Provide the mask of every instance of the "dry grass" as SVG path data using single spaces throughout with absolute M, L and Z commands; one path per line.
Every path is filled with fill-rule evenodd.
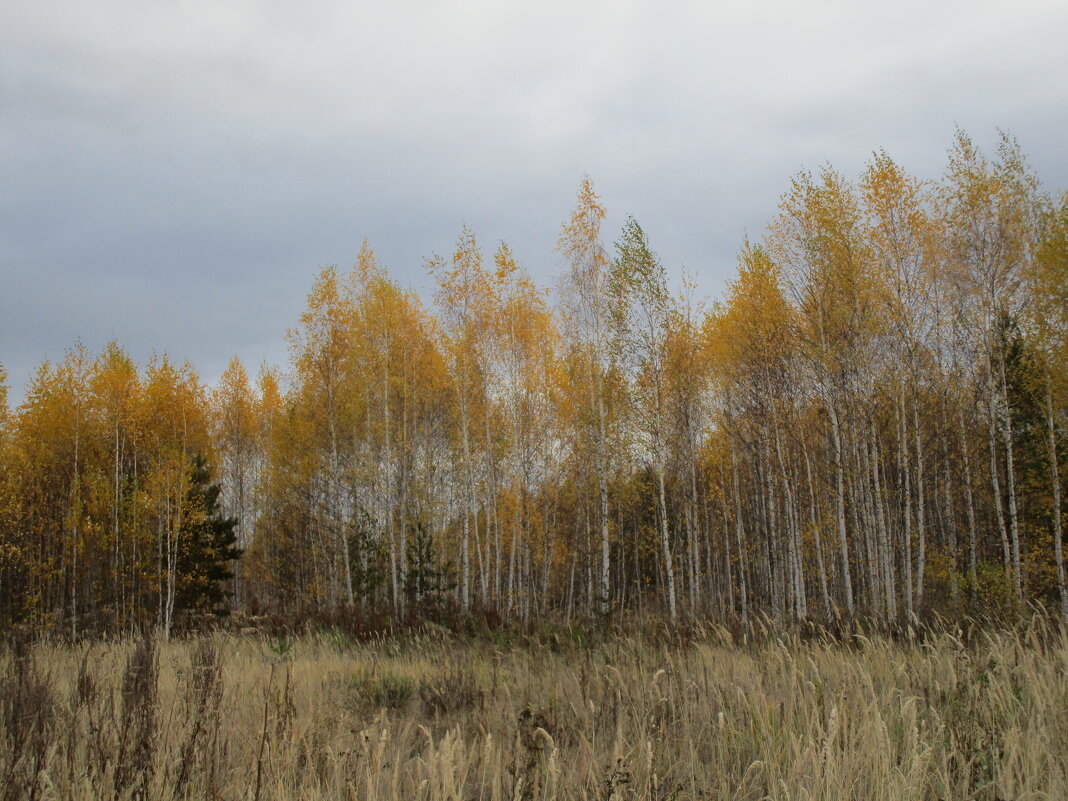
M 685 643 L 619 636 L 593 645 L 546 636 L 541 645 L 459 641 L 444 630 L 354 645 L 338 635 L 308 636 L 294 642 L 224 635 L 160 645 L 147 641 L 7 649 L 0 661 L 0 796 L 12 799 L 545 799 L 967 799 L 1068 799 L 1068 636 L 1040 621 L 1023 630 L 977 632 L 967 644 L 951 631 L 896 642 L 855 637 L 846 645 L 826 639 L 763 638 L 738 646 L 721 629 L 702 632 Z

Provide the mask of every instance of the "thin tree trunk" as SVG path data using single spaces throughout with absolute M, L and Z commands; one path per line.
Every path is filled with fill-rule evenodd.
M 874 486 L 874 498 L 878 536 L 879 559 L 884 592 L 884 599 L 887 616 L 892 619 L 897 616 L 893 569 L 881 479 L 879 446 L 873 420 L 870 424 L 871 461 Z
M 836 515 L 843 586 L 847 614 L 850 619 L 854 616 L 854 603 L 852 581 L 850 567 L 846 525 L 846 521 L 843 456 L 843 447 L 838 415 L 833 403 L 828 402 L 827 405 L 831 421 L 834 452 L 834 458 L 836 485 Z
M 995 515 L 1002 546 L 1005 573 L 1010 585 L 1014 583 L 1013 566 L 1007 530 L 1005 524 L 1002 502 L 997 455 L 997 442 L 993 377 L 991 375 L 988 398 L 988 435 L 990 454 L 990 466 L 992 489 L 995 508 Z
M 686 514 L 687 535 L 690 543 L 692 568 L 691 581 L 691 609 L 695 614 L 700 604 L 701 596 L 700 566 L 701 562 L 700 545 L 698 535 L 698 508 L 695 460 L 692 447 L 687 451 L 689 479 L 689 495 Z M 692 446 L 692 441 L 688 436 L 688 441 Z
M 786 502 L 788 548 L 787 553 L 788 569 L 792 591 L 792 601 L 796 618 L 801 619 L 807 617 L 807 602 L 800 553 L 800 541 L 797 508 L 795 501 L 794 491 L 783 454 L 779 428 L 777 420 L 774 427 L 774 440 L 780 477 Z
M 949 423 L 946 410 L 945 397 L 942 396 L 942 434 L 944 497 L 946 512 L 948 543 L 950 554 L 950 568 L 951 598 L 954 609 L 958 609 L 960 592 L 959 585 L 959 559 L 956 520 L 953 499 L 948 439 L 949 435 Z
M 598 385 L 597 403 L 599 432 L 598 443 L 598 474 L 601 530 L 601 566 L 600 570 L 601 612 L 607 614 L 611 606 L 610 579 L 610 553 L 608 488 L 607 475 L 608 471 L 605 410 L 601 389 Z
M 916 483 L 917 505 L 916 509 L 917 527 L 917 562 L 915 588 L 915 600 L 914 604 L 917 611 L 922 611 L 924 596 L 924 582 L 926 563 L 926 535 L 924 489 L 924 464 L 921 443 L 921 432 L 918 413 L 918 403 L 914 397 L 913 402 L 913 411 L 914 434 L 916 462 Z
M 1063 553 L 1063 539 L 1060 482 L 1055 423 L 1053 411 L 1051 380 L 1047 371 L 1046 380 L 1046 417 L 1050 462 L 1053 507 L 1052 511 L 1054 547 L 1061 611 L 1062 616 L 1068 619 L 1068 589 L 1066 581 Z
M 748 604 L 748 586 L 746 566 L 745 537 L 743 524 L 738 473 L 733 444 L 731 448 L 732 480 L 734 504 L 735 531 L 738 556 L 739 592 L 742 620 L 747 624 L 749 619 Z
M 908 445 L 908 419 L 905 411 L 904 392 L 903 386 L 899 385 L 898 402 L 898 467 L 902 482 L 903 510 L 903 538 L 902 559 L 904 570 L 905 585 L 903 594 L 907 614 L 911 614 L 913 610 L 912 536 L 911 526 L 912 516 L 911 483 L 911 466 Z
M 473 513 L 473 493 L 470 460 L 470 449 L 467 414 L 466 390 L 461 390 L 461 429 L 465 479 L 465 493 L 461 550 L 461 603 L 462 609 L 466 614 L 470 609 L 470 520 Z
M 386 338 L 383 347 L 382 391 L 383 416 L 384 484 L 382 495 L 383 519 L 389 540 L 390 570 L 392 597 L 392 610 L 395 617 L 403 614 L 403 601 L 400 590 L 399 561 L 392 509 L 393 493 L 392 480 L 393 476 L 390 405 L 389 400 L 389 342 Z M 346 577 L 349 587 L 349 604 L 351 609 L 353 604 L 351 575 L 348 567 L 349 557 L 348 545 L 346 537 Z
M 970 595 L 973 603 L 978 591 L 977 562 L 977 545 L 976 520 L 969 451 L 968 444 L 966 440 L 963 412 L 962 408 L 958 407 L 958 430 L 965 484 L 966 500 L 966 508 L 968 523 L 969 547 L 969 558 L 968 562 Z
M 1000 359 L 1000 369 L 1002 404 L 1002 432 L 1005 449 L 1007 490 L 1010 524 L 1010 532 L 1016 605 L 1023 606 L 1022 576 L 1020 553 L 1020 542 L 1015 480 L 1013 430 L 1011 416 L 1011 409 L 1008 396 L 1005 360 L 1002 352 Z
M 826 622 L 832 618 L 832 612 L 822 545 L 822 540 L 817 513 L 815 492 L 807 443 L 802 436 L 802 443 L 809 494 L 809 505 L 810 521 L 814 537 L 814 545 L 816 553 L 818 577 L 820 586 L 821 601 Z
M 731 537 L 730 526 L 727 511 L 727 503 L 720 504 L 723 521 L 723 532 L 725 573 L 727 584 L 727 607 L 733 614 L 735 611 L 734 589 L 733 570 L 732 572 L 730 537 Z M 712 576 L 712 568 L 709 564 L 709 575 Z
M 664 470 L 662 460 L 658 466 L 658 493 L 660 516 L 660 524 L 661 542 L 663 551 L 668 595 L 669 613 L 672 625 L 677 624 L 676 592 L 672 553 L 670 545 L 667 516 Z

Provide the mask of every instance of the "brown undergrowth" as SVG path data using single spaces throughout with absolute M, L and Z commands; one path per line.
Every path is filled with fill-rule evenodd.
M 1026 627 L 962 632 L 951 626 L 916 637 L 766 636 L 738 643 L 727 630 L 697 627 L 681 639 L 621 635 L 589 642 L 549 637 L 542 644 L 467 640 L 441 628 L 356 643 L 332 631 L 290 639 L 220 634 L 161 644 L 151 638 L 75 645 L 47 644 L 6 646 L 0 661 L 0 796 L 4 799 L 499 799 L 503 801 L 546 799 L 985 799 L 1068 798 L 1068 636 L 1039 617 Z

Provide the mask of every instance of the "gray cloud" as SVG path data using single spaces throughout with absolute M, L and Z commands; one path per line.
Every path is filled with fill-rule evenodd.
M 430 252 L 446 250 L 466 222 L 490 252 L 502 238 L 545 283 L 559 269 L 553 246 L 582 172 L 591 173 L 611 211 L 610 231 L 630 212 L 641 220 L 667 266 L 685 265 L 705 295 L 719 294 L 744 233 L 759 237 L 792 173 L 827 161 L 852 174 L 881 146 L 919 175 L 937 176 L 956 123 L 990 147 L 998 125 L 1015 132 L 1049 188 L 1068 187 L 1062 136 L 1068 122 L 1068 9 L 1061 3 L 905 2 L 879 6 L 849 2 L 787 3 L 488 2 L 296 3 L 238 1 L 158 3 L 99 1 L 0 5 L 0 257 L 0 361 L 10 370 L 15 398 L 36 362 L 60 356 L 78 338 L 94 349 L 114 335 L 141 360 L 155 349 L 191 360 L 211 381 L 235 352 L 251 365 L 285 358 L 284 330 L 294 324 L 317 267 L 351 263 L 365 235 L 400 282 L 431 292 L 420 263 Z

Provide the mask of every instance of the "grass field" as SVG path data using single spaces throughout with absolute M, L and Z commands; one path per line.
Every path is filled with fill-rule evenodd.
M 720 629 L 705 629 L 679 636 L 616 633 L 598 638 L 544 630 L 538 636 L 461 639 L 442 629 L 357 643 L 332 630 L 291 640 L 221 634 L 159 645 L 141 641 L 7 648 L 0 660 L 0 779 L 3 798 L 62 799 L 549 799 L 1064 799 L 1068 791 L 1068 636 L 1041 620 L 1017 630 L 983 630 L 966 637 L 952 629 L 896 638 L 777 637 L 767 631 L 739 642 Z

